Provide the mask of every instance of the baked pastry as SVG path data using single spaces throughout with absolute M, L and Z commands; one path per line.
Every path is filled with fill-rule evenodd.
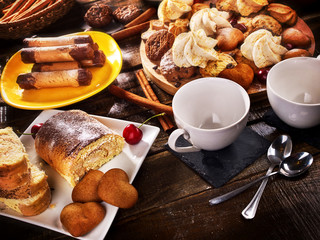
M 270 31 L 275 35 L 281 35 L 282 29 L 282 27 L 280 23 L 272 17 L 268 15 L 267 15 L 262 14 L 258 15 L 253 18 L 251 23 L 255 31 L 256 30 L 261 29 L 265 29 Z
M 296 57 L 310 57 L 312 56 L 309 51 L 308 51 L 304 49 L 295 48 L 290 50 L 284 54 L 283 59 L 286 59 Z
M 23 145 L 20 140 L 10 127 L 4 129 L 0 129 L 0 204 L 12 209 L 25 216 L 33 216 L 39 214 L 48 208 L 51 200 L 51 192 L 47 180 L 47 176 L 44 171 L 41 170 L 36 166 L 30 163 L 28 156 Z
M 218 76 L 220 72 L 227 68 L 232 68 L 237 65 L 237 63 L 233 58 L 233 57 L 228 54 L 224 53 L 219 53 L 218 56 L 217 60 L 215 60 L 209 61 L 206 67 L 200 69 L 200 72 L 203 77 L 214 77 Z
M 295 48 L 307 48 L 309 47 L 311 43 L 311 39 L 305 34 L 299 30 L 294 28 L 286 28 L 288 29 L 284 30 L 281 36 L 282 37 L 281 42 L 284 45 L 290 44 Z
M 265 82 L 261 84 L 259 71 L 264 68 L 269 68 L 281 61 L 288 50 L 294 48 L 305 49 L 313 55 L 314 47 L 314 41 L 309 29 L 302 20 L 298 18 L 296 12 L 286 5 L 273 3 L 275 1 L 261 0 L 218 0 L 210 5 L 191 1 L 173 0 L 163 0 L 160 4 L 158 10 L 158 21 L 162 28 L 168 27 L 169 31 L 173 33 L 175 37 L 170 54 L 164 54 L 161 62 L 151 60 L 146 51 L 144 41 L 141 42 L 140 54 L 143 66 L 147 75 L 161 88 L 173 95 L 181 85 L 185 84 L 199 77 L 215 77 L 228 66 L 228 62 L 234 66 L 239 63 L 248 64 L 255 75 L 252 82 L 252 77 L 244 79 L 245 86 L 250 94 L 266 90 Z M 188 78 L 180 77 L 175 70 L 179 68 L 188 68 L 195 67 L 199 75 Z M 228 55 L 226 64 L 219 57 L 221 53 Z M 189 24 L 179 27 L 176 23 L 189 20 Z M 150 31 L 155 31 L 150 28 L 147 34 L 142 34 L 142 40 L 150 36 Z M 225 70 L 230 73 L 236 70 Z M 251 87 L 246 85 L 251 82 Z
M 244 34 L 239 29 L 235 28 L 222 28 L 217 31 L 217 38 L 216 38 L 218 42 L 217 43 L 218 48 L 222 51 L 229 51 L 234 50 L 237 46 L 243 42 L 244 38 Z
M 124 145 L 124 139 L 99 121 L 80 110 L 71 110 L 58 113 L 47 120 L 40 129 L 35 138 L 35 148 L 40 157 L 43 159 L 74 187 L 84 175 L 91 169 L 97 169 L 117 155 L 121 152 Z
M 165 77 L 168 81 L 175 82 L 179 81 L 179 79 L 189 78 L 191 77 L 197 73 L 197 68 L 192 66 L 190 67 L 178 67 L 173 61 L 172 53 L 172 49 L 169 49 L 161 59 L 159 67 L 157 70 L 158 71 Z
M 259 12 L 264 6 L 268 5 L 268 1 L 266 0 L 219 0 L 216 2 L 216 6 L 218 10 L 227 11 L 231 11 L 239 13 L 243 16 L 249 16 L 250 14 Z
M 16 191 L 18 195 L 17 197 L 25 197 L 29 195 L 30 191 L 28 190 L 31 177 L 30 176 L 30 170 L 28 164 L 28 157 L 24 147 L 17 135 L 13 132 L 12 128 L 8 127 L 0 130 L 0 196 L 14 195 Z M 22 196 L 18 193 L 19 191 L 23 194 L 27 194 Z
M 133 20 L 141 14 L 141 10 L 135 6 L 133 5 L 128 5 L 126 6 L 118 7 L 113 13 L 114 18 L 118 21 L 124 24 L 128 23 Z
M 145 50 L 148 58 L 153 61 L 159 61 L 164 54 L 172 47 L 174 40 L 174 35 L 166 30 L 162 29 L 152 34 L 147 40 L 145 46 Z
M 73 189 L 72 194 L 72 200 L 75 202 L 100 202 L 102 201 L 98 195 L 98 186 L 101 179 L 104 174 L 100 171 L 91 169 L 81 180 Z
M 60 215 L 60 220 L 63 225 L 72 236 L 77 237 L 84 235 L 89 232 L 93 229 L 102 221 L 106 214 L 106 209 L 100 204 L 96 202 L 89 202 L 85 203 L 71 203 L 64 207 Z
M 107 203 L 116 206 L 120 208 L 130 208 L 135 205 L 138 199 L 138 193 L 134 186 L 129 183 L 129 178 L 126 172 L 122 169 L 114 168 L 106 172 L 102 177 L 99 183 L 98 190 L 98 194 L 101 199 Z
M 88 24 L 89 25 L 94 28 L 101 28 L 107 26 L 111 22 L 113 18 L 112 14 L 112 10 L 108 5 L 100 3 L 96 4 L 89 8 L 84 17 L 84 19 Z
M 2 202 L 6 207 L 10 208 L 23 215 L 24 216 L 33 216 L 37 215 L 41 213 L 47 209 L 51 201 L 51 191 L 49 187 L 48 185 L 48 187 L 42 188 L 34 194 L 33 194 L 29 197 L 26 198 L 16 199 L 0 198 L 0 206 Z
M 224 78 L 229 79 L 237 83 L 247 90 L 250 86 L 253 80 L 254 76 L 254 72 L 252 68 L 248 65 L 243 63 L 240 63 L 235 66 L 236 67 L 231 68 L 227 68 L 220 72 L 218 76 Z
M 181 33 L 189 31 L 188 30 L 189 20 L 187 19 L 177 19 L 176 21 L 169 24 L 168 31 L 174 35 L 175 37 Z
M 278 21 L 281 23 L 286 24 L 290 26 L 294 25 L 297 21 L 298 17 L 296 13 L 293 9 L 288 6 L 278 3 L 273 3 L 269 4 L 267 9 L 272 17 L 273 17 Z

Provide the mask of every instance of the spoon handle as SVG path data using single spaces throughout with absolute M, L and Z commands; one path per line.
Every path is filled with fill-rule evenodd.
M 267 178 L 278 173 L 279 172 L 273 172 L 269 174 L 261 177 L 241 187 L 218 197 L 212 198 L 214 199 L 209 200 L 209 204 L 212 205 L 218 204 L 227 200 L 241 193 L 245 190 L 262 180 Z
M 254 196 L 250 202 L 247 206 L 242 212 L 243 217 L 247 219 L 253 219 L 255 216 L 262 194 L 268 181 L 268 178 L 263 180 L 259 188 Z M 271 164 L 266 174 L 267 175 L 268 175 L 272 172 L 276 165 L 277 164 Z

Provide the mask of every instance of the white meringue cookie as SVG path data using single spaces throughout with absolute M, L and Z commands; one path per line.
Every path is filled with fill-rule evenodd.
M 196 31 L 203 28 L 207 36 L 213 35 L 219 28 L 232 27 L 228 20 L 227 20 L 229 17 L 229 13 L 221 11 L 219 11 L 215 8 L 206 8 L 198 11 L 194 14 L 193 15 L 190 20 L 190 29 L 195 32 Z
M 179 18 L 184 14 L 189 12 L 192 10 L 191 7 L 193 3 L 193 0 L 163 0 L 160 4 L 158 8 L 158 17 L 160 21 L 166 22 L 171 20 L 175 20 Z
M 252 61 L 253 61 L 258 68 L 263 68 L 277 63 L 281 61 L 281 56 L 287 52 L 286 48 L 280 45 L 281 41 L 281 37 L 273 36 L 270 31 L 264 29 L 260 29 L 252 33 L 246 38 L 244 42 L 241 46 L 240 49 L 243 56 Z
M 192 31 L 186 33 L 182 33 L 176 37 L 172 48 L 173 60 L 176 65 L 180 67 L 184 67 L 197 66 L 202 68 L 206 67 L 208 60 L 214 60 L 218 59 L 217 53 L 214 49 L 215 45 L 217 44 L 217 40 L 206 36 L 204 29 L 200 29 L 194 32 Z

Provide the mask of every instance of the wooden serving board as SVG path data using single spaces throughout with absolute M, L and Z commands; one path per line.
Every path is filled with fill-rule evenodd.
M 140 49 L 140 53 L 142 65 L 145 73 L 158 87 L 162 89 L 170 95 L 174 95 L 177 90 L 182 86 L 187 83 L 191 81 L 202 77 L 200 74 L 192 78 L 180 80 L 179 82 L 182 83 L 178 86 L 175 86 L 174 83 L 167 81 L 165 77 L 155 71 L 155 65 L 159 66 L 159 62 L 150 61 L 146 55 L 145 49 L 145 45 L 143 41 L 141 41 Z M 262 83 L 255 79 L 254 80 L 250 87 L 247 91 L 251 99 L 256 100 L 266 98 L 266 84 Z M 311 44 L 308 50 L 313 56 L 315 49 L 315 41 L 314 36 L 311 30 L 305 22 L 300 18 L 298 18 L 297 22 L 294 28 L 298 29 L 311 38 Z

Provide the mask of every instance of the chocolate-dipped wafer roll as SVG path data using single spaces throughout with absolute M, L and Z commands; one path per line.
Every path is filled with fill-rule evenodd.
M 22 42 L 28 47 L 37 47 L 56 46 L 68 45 L 81 44 L 86 43 L 93 44 L 93 41 L 90 35 L 78 35 L 74 36 L 70 36 L 54 37 L 47 37 L 29 38 L 25 38 Z
M 92 79 L 92 75 L 90 71 L 86 69 L 76 69 L 74 70 L 69 70 L 49 72 L 37 72 L 22 74 L 19 75 L 16 81 L 20 88 L 25 89 L 39 89 L 43 88 L 66 87 L 74 87 L 85 86 L 90 85 Z
M 102 67 L 104 64 L 106 60 L 106 57 L 103 51 L 102 50 L 98 50 L 94 52 L 94 58 L 89 60 L 83 60 L 80 62 L 82 67 Z
M 66 70 L 77 69 L 81 67 L 79 62 L 74 61 L 72 62 L 62 62 L 44 63 L 35 63 L 33 66 L 31 71 L 34 72 L 40 72 L 57 71 Z
M 21 51 L 21 60 L 25 63 L 35 63 L 54 62 L 77 61 L 85 60 L 94 58 L 94 50 L 90 44 L 77 44 L 75 45 L 57 46 L 45 47 L 41 47 L 23 48 Z

